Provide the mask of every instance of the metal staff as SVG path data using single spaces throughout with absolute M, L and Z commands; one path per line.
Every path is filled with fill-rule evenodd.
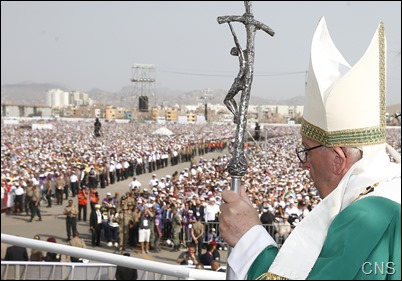
M 233 154 L 228 166 L 228 170 L 231 177 L 231 190 L 240 193 L 241 181 L 241 177 L 245 175 L 247 171 L 247 161 L 244 154 L 244 141 L 247 122 L 247 114 L 254 68 L 254 42 L 256 30 L 260 29 L 274 37 L 274 31 L 266 25 L 254 19 L 252 12 L 252 6 L 251 1 L 244 1 L 245 8 L 246 12 L 241 16 L 222 16 L 217 18 L 218 24 L 228 23 L 236 46 L 231 49 L 231 55 L 238 56 L 240 68 L 238 75 L 235 79 L 224 101 L 225 105 L 234 114 L 234 121 L 237 125 Z M 247 38 L 246 49 L 242 49 L 232 26 L 230 22 L 240 22 L 245 25 Z M 240 105 L 238 107 L 234 97 L 241 90 Z M 227 279 L 230 280 L 230 269 L 228 266 L 227 271 Z M 228 254 L 230 256 L 230 247 Z

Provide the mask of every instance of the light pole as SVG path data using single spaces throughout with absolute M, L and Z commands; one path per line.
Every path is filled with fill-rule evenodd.
M 205 103 L 204 104 L 204 111 L 205 121 L 208 121 L 208 113 L 207 96 L 204 96 L 199 99 L 203 99 Z
M 205 102 L 205 109 L 204 110 L 205 120 L 208 121 L 208 113 L 207 102 L 207 98 L 206 97 L 204 98 Z

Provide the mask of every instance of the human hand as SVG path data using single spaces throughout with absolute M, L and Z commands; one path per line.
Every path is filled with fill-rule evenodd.
M 240 195 L 233 191 L 227 190 L 223 191 L 222 198 L 224 203 L 220 205 L 219 225 L 219 229 L 222 236 L 225 241 L 232 247 L 234 247 L 244 234 L 255 225 L 259 225 L 261 224 L 260 220 L 256 211 L 252 206 L 244 189 L 242 187 Z

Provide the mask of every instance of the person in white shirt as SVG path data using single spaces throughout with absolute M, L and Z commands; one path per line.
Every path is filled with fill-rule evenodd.
M 152 151 L 150 154 L 149 152 L 148 159 L 148 171 L 151 172 L 155 170 L 153 168 L 154 164 L 154 156 Z
M 289 217 L 294 215 L 295 216 L 298 218 L 300 216 L 300 212 L 298 208 L 295 206 L 294 201 L 293 199 L 290 199 L 287 206 L 286 207 L 284 211 L 285 215 L 288 215 Z
M 118 181 L 123 180 L 123 167 L 121 163 L 119 162 L 121 161 L 117 161 L 115 168 L 116 170 L 116 174 L 117 182 L 120 182 Z
M 131 181 L 129 185 L 129 189 L 130 193 L 133 189 L 140 189 L 141 185 L 141 184 L 140 180 L 139 182 L 136 176 L 134 176 L 132 181 Z
M 23 184 L 21 183 L 16 183 L 16 186 L 14 191 L 15 195 L 15 210 L 17 214 L 20 214 L 23 210 L 23 197 L 25 193 L 25 189 L 21 186 Z
M 123 165 L 124 171 L 124 179 L 128 179 L 129 175 L 129 167 L 130 165 L 128 161 L 126 160 L 128 159 L 124 159 Z
M 109 174 L 110 184 L 114 184 L 115 180 L 115 171 L 116 169 L 114 161 L 111 161 L 109 167 Z
M 217 218 L 217 214 L 219 211 L 219 206 L 217 205 L 214 197 L 212 197 L 209 199 L 209 203 L 207 206 L 205 210 L 206 221 L 209 222 L 214 222 L 218 221 Z
M 158 187 L 158 189 L 163 190 L 166 186 L 165 182 L 165 178 L 162 177 L 159 182 Z
M 75 171 L 72 171 L 72 173 L 70 177 L 70 182 L 72 195 L 73 197 L 78 193 L 79 189 L 78 178 Z
M 161 155 L 159 151 L 156 151 L 155 155 L 156 169 L 160 169 L 161 167 Z
M 156 174 L 152 174 L 152 177 L 149 182 L 149 188 L 151 188 L 151 189 L 156 185 L 157 185 L 159 181 L 158 180 L 156 177 Z
M 179 177 L 178 178 L 179 182 L 182 182 L 184 179 L 184 171 L 181 171 Z
M 136 169 L 136 174 L 138 175 L 142 174 L 143 170 L 142 165 L 143 167 L 143 163 L 142 156 L 138 155 L 137 154 L 136 161 L 137 162 Z
M 197 170 L 195 165 L 192 165 L 192 167 L 190 171 L 191 173 L 191 177 L 194 178 L 195 178 L 197 174 Z
M 167 152 L 168 151 L 164 151 L 161 156 L 161 160 L 162 168 L 167 167 L 168 165 L 168 160 L 169 156 Z

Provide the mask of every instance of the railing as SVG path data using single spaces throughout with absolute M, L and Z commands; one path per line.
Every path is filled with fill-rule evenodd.
M 101 263 L 86 263 L 88 264 L 80 263 L 58 262 L 31 262 L 9 261 L 2 261 L 1 266 L 1 280 L 114 280 L 116 271 L 116 265 Z
M 203 238 L 204 244 L 211 240 L 215 240 L 220 248 L 227 248 L 229 247 L 223 239 L 220 234 L 219 229 L 219 222 L 203 222 L 205 229 L 204 237 Z M 279 247 L 282 245 L 285 239 L 283 237 L 275 235 L 277 229 L 282 224 L 263 224 L 263 226 L 276 242 Z M 191 235 L 187 234 L 185 230 L 184 225 L 180 233 L 182 245 L 186 245 L 187 243 L 192 241 Z M 215 237 L 210 237 L 211 233 L 208 231 L 213 228 L 216 230 Z M 165 233 L 162 238 L 164 242 L 172 237 Z
M 98 261 L 108 264 L 94 264 L 93 269 L 90 262 L 86 264 L 78 263 L 71 263 L 69 267 L 64 263 L 60 263 L 36 262 L 20 262 L 2 261 L 1 266 L 1 270 L 2 280 L 11 279 L 20 279 L 27 278 L 32 275 L 25 273 L 29 268 L 28 264 L 34 264 L 34 266 L 46 267 L 47 280 L 65 279 L 58 276 L 60 271 L 61 276 L 68 276 L 68 279 L 78 279 L 82 280 L 85 277 L 95 280 L 114 280 L 114 274 L 113 276 L 114 265 L 118 265 L 139 270 L 139 280 L 175 280 L 179 279 L 202 280 L 225 280 L 227 274 L 223 273 L 189 268 L 180 266 L 145 260 L 137 258 L 124 256 L 87 249 L 52 243 L 5 234 L 1 233 L 1 239 L 2 243 L 53 252 L 71 256 L 77 256 L 85 259 Z M 37 280 L 43 277 L 37 276 L 39 278 L 31 278 Z M 82 270 L 87 270 L 85 276 Z M 77 277 L 74 272 L 80 272 Z M 74 270 L 70 275 L 69 270 Z
M 3 261 L 1 265 L 1 280 L 114 280 L 116 272 L 116 265 L 103 263 L 81 263 L 59 262 L 33 262 L 7 261 Z M 174 280 L 178 279 L 177 277 L 164 275 L 148 271 L 138 270 L 138 280 Z M 204 268 L 210 270 L 211 266 L 204 266 Z M 194 266 L 181 266 L 183 267 L 194 268 Z

